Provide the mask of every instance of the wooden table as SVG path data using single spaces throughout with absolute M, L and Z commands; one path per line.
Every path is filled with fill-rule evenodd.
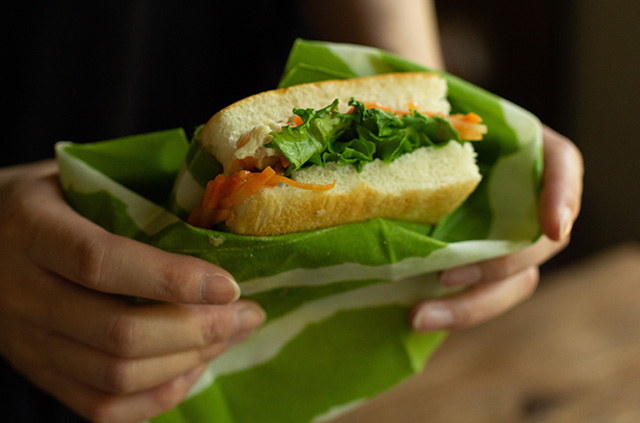
M 535 296 L 511 312 L 483 325 L 451 334 L 427 365 L 424 372 L 362 407 L 336 419 L 331 423 L 391 423 L 422 422 L 435 423 L 558 422 L 567 423 L 582 422 L 625 423 L 640 422 L 640 244 L 626 244 L 544 277 Z

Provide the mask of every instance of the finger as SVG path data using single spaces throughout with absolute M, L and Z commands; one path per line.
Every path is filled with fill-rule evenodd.
M 112 355 L 76 342 L 60 334 L 26 325 L 20 322 L 7 322 L 10 327 L 1 329 L 10 341 L 0 346 L 4 353 L 11 352 L 14 359 L 13 366 L 21 372 L 28 373 L 33 369 L 45 368 L 70 377 L 80 383 L 102 391 L 117 394 L 128 394 L 149 389 L 176 377 L 201 364 L 208 362 L 249 336 L 249 332 L 242 333 L 218 343 L 202 348 L 183 351 L 177 353 L 145 358 L 125 358 Z
M 424 332 L 447 329 L 459 329 L 473 326 L 486 321 L 505 312 L 531 296 L 537 287 L 539 276 L 537 267 L 531 267 L 502 281 L 486 284 L 476 285 L 463 293 L 449 298 L 424 302 L 415 307 L 412 314 L 412 326 L 415 330 Z
M 57 311 L 51 314 L 49 327 L 72 338 L 108 353 L 123 357 L 145 357 L 176 352 L 196 348 L 202 348 L 254 330 L 264 321 L 265 315 L 261 308 L 255 303 L 243 300 L 224 306 L 195 305 L 191 306 L 165 303 L 157 304 L 134 304 L 114 298 L 103 298 L 88 292 L 76 292 L 79 301 L 71 303 L 65 307 L 56 307 Z M 90 301 L 82 301 L 88 297 L 92 297 Z
M 465 286 L 492 282 L 505 279 L 515 274 L 519 273 L 532 266 L 538 266 L 543 263 L 563 249 L 568 243 L 569 239 L 565 238 L 561 241 L 553 241 L 543 235 L 538 241 L 531 246 L 511 254 L 485 261 L 446 270 L 440 273 L 439 280 L 442 285 L 450 287 Z
M 42 203 L 39 208 L 40 212 L 32 223 L 35 233 L 28 251 L 29 256 L 34 263 L 88 288 L 108 293 L 114 293 L 172 302 L 222 304 L 232 302 L 239 297 L 240 290 L 230 274 L 224 270 L 207 262 L 191 257 L 169 253 L 136 241 L 112 234 L 79 215 L 61 200 L 61 196 L 50 185 L 48 195 L 41 195 Z
M 165 303 L 134 303 L 122 297 L 104 294 L 81 287 L 52 274 L 41 271 L 35 282 L 30 278 L 21 285 L 24 291 L 19 302 L 5 302 L 6 311 L 12 315 L 18 316 L 34 325 L 60 333 L 79 342 L 108 353 L 124 357 L 145 357 L 204 347 L 233 337 L 240 333 L 251 331 L 261 324 L 265 317 L 264 311 L 252 301 L 242 300 L 226 305 L 189 305 Z
M 129 394 L 150 389 L 177 377 L 193 368 L 208 362 L 243 340 L 248 336 L 250 332 L 244 332 L 220 342 L 212 344 L 204 348 L 188 350 L 165 355 L 131 359 L 115 356 L 78 343 L 58 334 L 52 333 L 39 335 L 45 339 L 40 344 L 49 346 L 45 360 L 52 369 L 68 376 L 82 383 L 105 392 L 117 394 Z
M 206 365 L 201 365 L 181 375 L 149 390 L 127 395 L 115 395 L 106 393 L 79 383 L 63 374 L 45 368 L 32 377 L 36 384 L 46 391 L 51 393 L 59 400 L 80 415 L 95 423 L 107 422 L 112 423 L 134 423 L 146 420 L 172 408 L 179 404 L 194 384 L 206 369 Z
M 539 210 L 539 219 L 543 232 L 551 239 L 556 241 L 567 237 L 579 212 L 583 187 L 583 177 L 584 169 L 583 160 L 580 152 L 573 143 L 563 136 L 545 126 L 544 131 L 544 162 L 543 185 L 540 197 Z
M 106 352 L 122 357 L 145 357 L 176 352 L 196 348 L 203 348 L 252 331 L 262 324 L 265 317 L 264 313 L 257 304 L 247 301 L 239 301 L 233 304 L 222 306 L 176 306 L 168 304 L 145 305 L 141 306 L 125 305 L 114 313 L 92 314 L 86 310 L 74 313 L 64 313 L 58 320 L 55 326 L 59 331 Z M 79 316 L 87 317 L 84 321 L 80 321 Z

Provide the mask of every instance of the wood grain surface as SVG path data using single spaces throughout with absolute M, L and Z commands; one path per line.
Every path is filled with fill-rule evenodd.
M 513 422 L 603 422 L 630 423 L 640 422 L 640 243 L 623 245 L 543 277 L 540 288 L 530 300 L 502 316 L 478 327 L 452 333 L 427 365 L 424 372 L 363 406 L 337 418 L 331 423 L 444 422 L 480 423 Z

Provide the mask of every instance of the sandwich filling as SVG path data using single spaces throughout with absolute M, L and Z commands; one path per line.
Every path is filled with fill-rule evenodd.
M 410 102 L 404 111 L 393 110 L 380 104 L 350 100 L 346 111 L 340 112 L 338 99 L 322 109 L 294 109 L 292 117 L 285 123 L 268 122 L 253 128 L 239 138 L 235 155 L 230 167 L 230 175 L 221 174 L 208 183 L 204 197 L 189 217 L 188 223 L 198 227 L 209 228 L 223 222 L 233 226 L 231 208 L 240 204 L 260 189 L 282 183 L 301 189 L 316 191 L 328 191 L 336 184 L 321 185 L 300 183 L 288 178 L 292 173 L 301 168 L 315 165 L 325 167 L 328 162 L 335 162 L 340 165 L 353 165 L 359 173 L 364 165 L 377 159 L 389 163 L 402 155 L 423 147 L 439 147 L 451 142 L 480 141 L 488 129 L 481 122 L 481 118 L 474 113 L 449 115 L 445 116 L 418 111 L 418 105 Z

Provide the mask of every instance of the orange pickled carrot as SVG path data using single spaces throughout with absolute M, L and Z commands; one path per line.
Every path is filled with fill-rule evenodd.
M 206 184 L 205 193 L 203 197 L 197 206 L 196 206 L 187 220 L 187 224 L 188 223 L 195 226 L 203 227 L 207 225 L 207 222 L 210 218 L 210 208 L 207 208 L 206 204 L 211 202 L 212 192 L 213 194 L 213 188 L 216 183 L 213 179 Z
M 475 124 L 480 123 L 482 122 L 482 118 L 478 115 L 476 113 L 470 112 L 463 116 L 463 120 L 467 122 Z
M 212 209 L 216 208 L 219 202 L 223 195 L 228 179 L 224 174 L 218 174 L 214 180 L 210 181 L 207 185 L 207 189 L 209 190 L 209 186 L 211 186 L 210 191 L 211 191 L 208 197 L 205 195 L 204 206 Z
M 230 176 L 225 190 L 223 196 L 223 198 L 237 191 L 246 181 L 246 180 L 250 178 L 252 173 L 247 170 L 241 170 L 236 172 Z
M 297 115 L 296 114 L 292 122 L 294 126 L 299 126 L 303 124 L 304 123 L 301 117 Z
M 230 217 L 231 213 L 231 209 L 221 209 L 216 211 L 214 219 L 211 226 L 227 221 Z
M 228 196 L 220 201 L 220 208 L 223 209 L 231 208 L 240 204 L 256 192 L 270 180 L 275 175 L 275 171 L 268 165 L 261 173 L 255 173 L 245 180 L 243 184 L 234 192 L 230 192 Z
M 472 113 L 466 114 L 468 115 L 455 114 L 446 117 L 452 125 L 459 133 L 461 139 L 472 141 L 478 141 L 483 139 L 483 135 L 487 133 L 487 129 L 486 125 L 480 124 L 481 118 L 477 115 Z
M 419 107 L 417 103 L 412 101 L 410 101 L 409 103 L 408 101 L 407 108 L 410 110 L 419 110 Z
M 377 102 L 370 102 L 366 101 L 368 102 L 362 102 L 365 107 L 365 108 L 369 109 L 376 108 L 382 110 L 396 113 L 395 112 L 392 108 L 385 106 Z
M 187 220 L 187 223 L 193 226 L 197 226 L 199 227 L 202 225 L 201 222 L 202 211 L 203 213 L 202 200 L 194 209 L 190 215 Z
M 211 199 L 213 191 L 213 187 L 216 183 L 213 181 L 208 181 L 204 196 L 199 206 L 200 206 L 202 210 L 200 214 L 198 226 L 207 227 L 212 217 L 212 209 L 206 205 L 211 202 Z
M 268 185 L 273 187 L 279 183 L 283 183 L 290 186 L 301 189 L 319 192 L 327 191 L 334 188 L 336 181 L 330 184 L 314 184 L 298 182 L 284 176 L 280 175 L 275 175 L 269 180 Z
M 206 192 L 202 202 L 202 210 L 201 225 L 205 227 L 209 227 L 213 226 L 214 213 L 227 188 L 230 179 L 223 174 L 218 174 L 216 178 L 208 183 Z

